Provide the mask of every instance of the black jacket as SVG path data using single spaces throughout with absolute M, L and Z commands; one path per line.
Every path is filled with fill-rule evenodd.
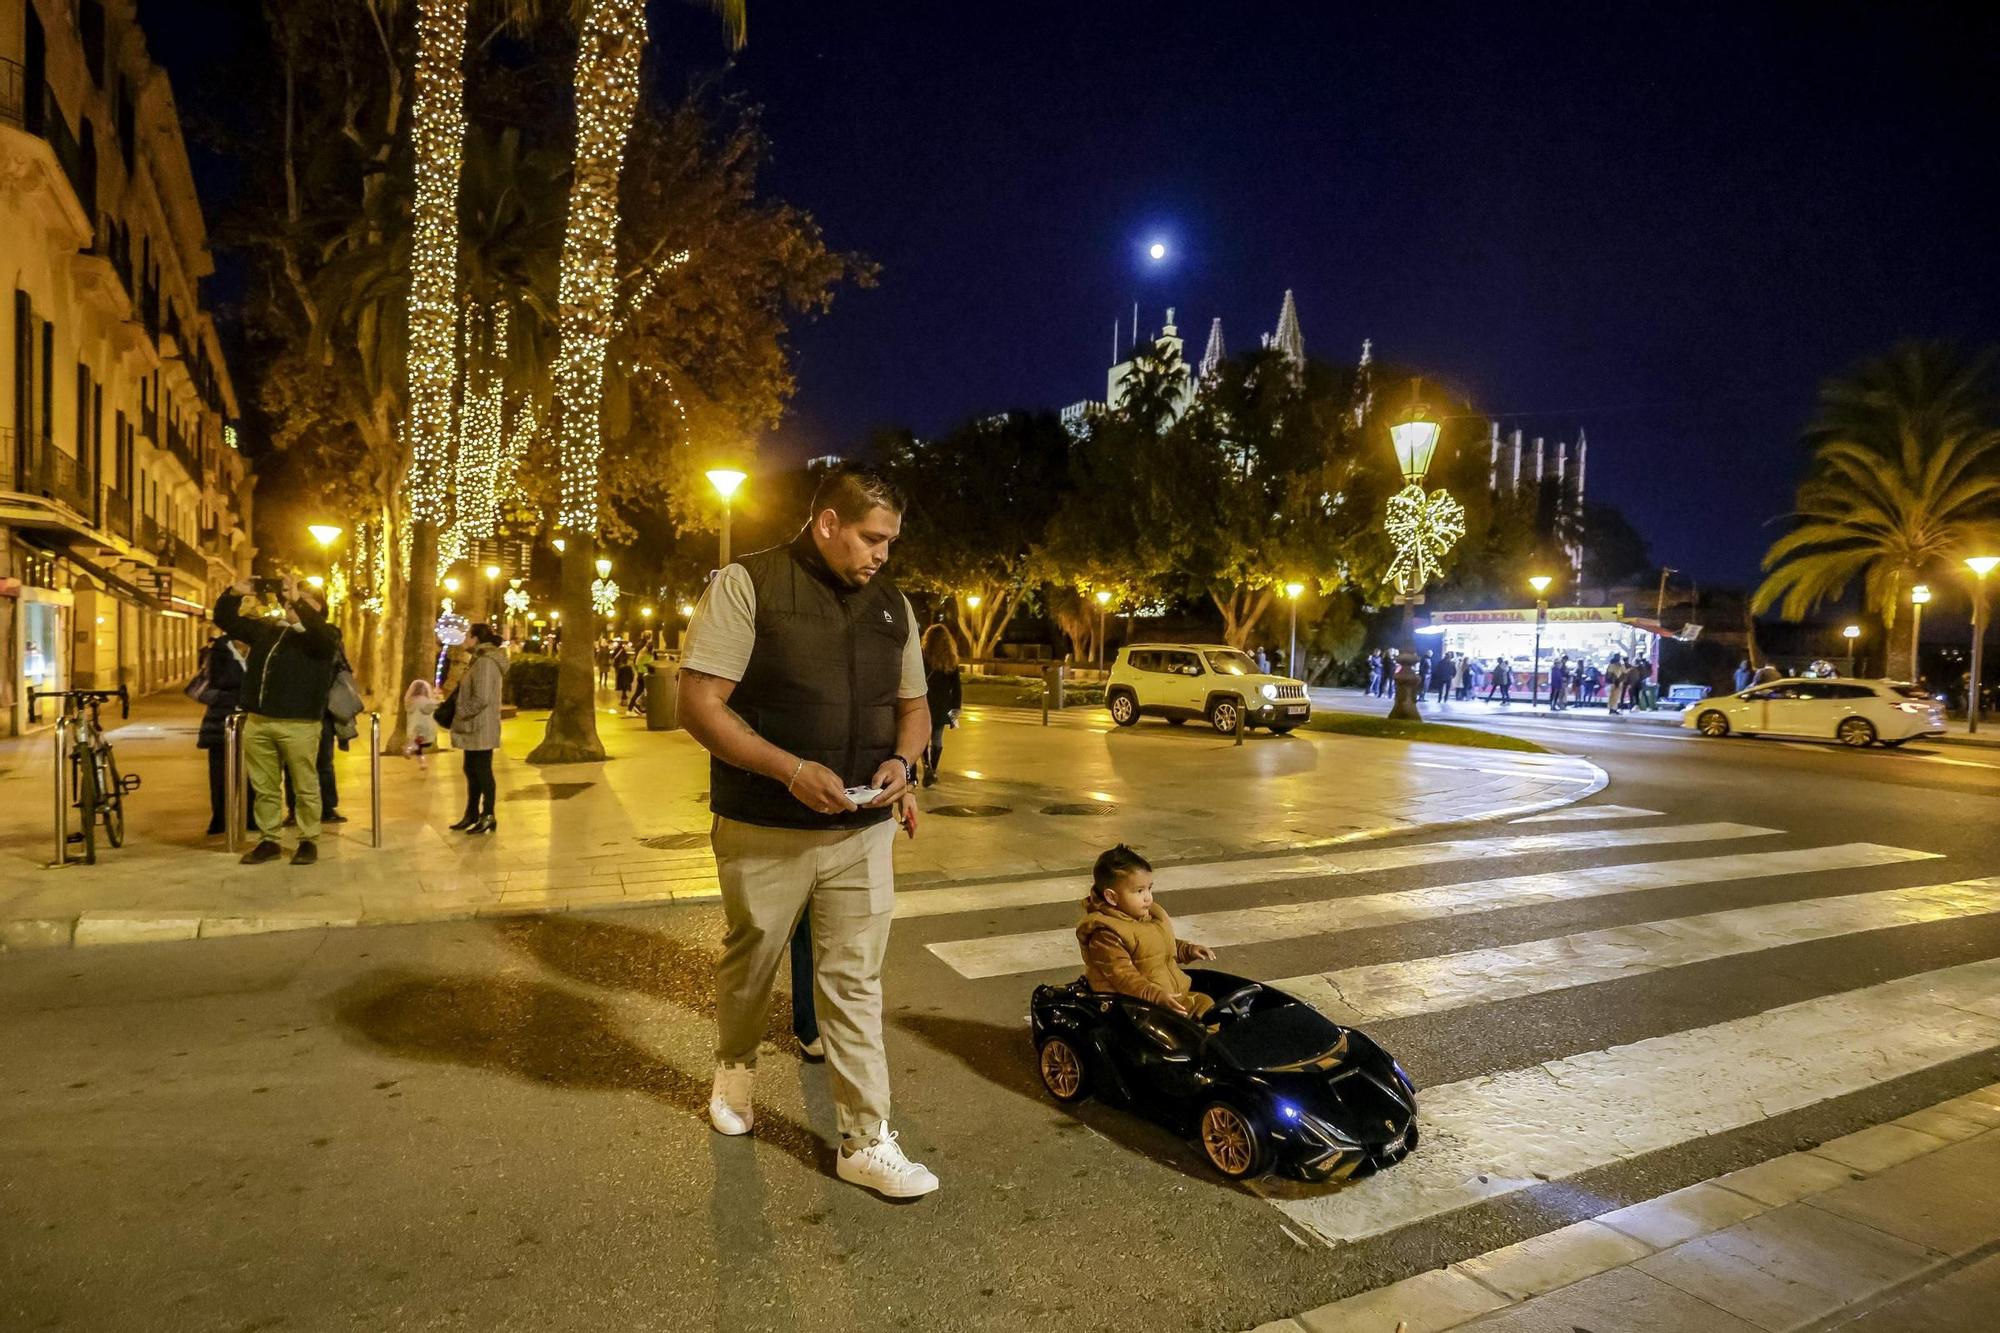
M 928 702 L 933 729 L 945 726 L 949 714 L 960 710 L 962 706 L 962 683 L 960 670 L 956 668 L 948 671 L 926 671 Z
M 790 544 L 747 555 L 740 562 L 752 576 L 756 597 L 755 637 L 750 660 L 728 703 L 759 735 L 793 754 L 833 769 L 848 787 L 866 785 L 896 749 L 898 699 L 904 651 L 914 630 L 905 598 L 882 574 L 860 588 L 849 588 L 827 567 L 806 531 Z M 757 826 L 817 829 L 856 829 L 890 819 L 893 811 L 885 807 L 822 816 L 791 796 L 782 782 L 741 770 L 711 756 L 711 807 L 717 815 Z
M 225 741 L 225 720 L 230 713 L 236 710 L 245 673 L 243 664 L 239 663 L 226 638 L 216 638 L 206 649 L 204 668 L 207 678 L 204 713 L 199 727 L 197 745 L 201 749 L 219 748 Z
M 227 591 L 219 599 L 212 615 L 216 625 L 231 637 L 251 645 L 241 688 L 240 705 L 244 711 L 272 718 L 317 721 L 323 718 L 339 654 L 338 635 L 320 613 L 304 602 L 295 604 L 301 627 L 293 630 L 285 621 L 244 616 L 240 611 L 241 596 Z

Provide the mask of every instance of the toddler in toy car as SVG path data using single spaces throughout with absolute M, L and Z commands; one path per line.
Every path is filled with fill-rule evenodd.
M 1205 946 L 1177 940 L 1168 914 L 1153 901 L 1153 871 L 1148 861 L 1122 843 L 1100 855 L 1095 864 L 1091 891 L 1083 903 L 1083 915 L 1076 928 L 1088 983 L 1096 991 L 1121 993 L 1198 1018 L 1214 1004 L 1209 996 L 1193 991 L 1191 981 L 1179 964 L 1214 959 L 1215 953 Z

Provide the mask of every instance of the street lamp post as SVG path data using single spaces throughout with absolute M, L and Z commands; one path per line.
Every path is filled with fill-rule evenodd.
M 1097 638 L 1097 649 L 1098 667 L 1102 669 L 1106 660 L 1105 643 L 1107 608 L 1112 596 L 1111 591 L 1099 589 L 1094 595 L 1099 609 L 1099 634 Z
M 1304 585 L 1299 582 L 1288 582 L 1284 587 L 1285 594 L 1291 605 L 1290 626 L 1290 642 L 1288 654 L 1288 675 L 1294 678 L 1298 678 L 1297 648 L 1298 601 L 1304 590 Z
M 1966 559 L 1965 564 L 1975 573 L 1977 580 L 1973 612 L 1973 636 L 1968 698 L 1968 733 L 1976 733 L 1981 712 L 1980 701 L 1986 597 L 1984 583 L 1986 577 L 1996 566 L 2000 566 L 2000 556 L 1974 556 Z
M 324 567 L 322 574 L 330 581 L 332 570 L 330 547 L 342 534 L 343 530 L 341 526 L 329 524 L 310 524 L 307 530 L 322 550 Z
M 730 562 L 731 550 L 731 524 L 733 496 L 748 475 L 740 470 L 725 468 L 711 469 L 705 474 L 722 499 L 723 511 L 720 529 L 718 568 L 726 568 Z
M 485 618 L 489 623 L 494 619 L 495 599 L 495 582 L 502 571 L 497 564 L 489 564 L 483 567 L 483 573 L 486 581 Z
M 1860 626 L 1849 624 L 1842 629 L 1842 636 L 1846 641 L 1849 671 L 1850 676 L 1858 671 L 1858 640 L 1861 634 Z
M 1548 605 L 1545 594 L 1552 581 L 1552 577 L 1537 575 L 1528 580 L 1537 597 L 1534 648 L 1530 666 L 1531 684 L 1531 711 L 1539 705 L 1540 665 L 1540 649 L 1543 629 L 1546 623 Z
M 1931 599 L 1931 592 L 1927 585 L 1917 584 L 1912 587 L 1910 597 L 1912 605 L 1911 653 L 1910 676 L 1912 685 L 1918 684 L 1921 678 L 1920 661 L 1921 623 L 1923 608 Z

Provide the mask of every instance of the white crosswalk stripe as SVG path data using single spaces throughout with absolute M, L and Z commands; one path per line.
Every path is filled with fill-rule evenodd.
M 1294 1220 L 1328 1241 L 1353 1241 L 1538 1184 L 1753 1123 L 2000 1046 L 2000 960 L 1985 960 L 1822 997 L 1717 1024 L 1425 1090 L 1418 1095 L 1424 1145 L 1394 1168 L 1330 1194 L 1269 1201 Z
M 1180 936 L 1216 947 L 1261 943 L 1555 901 L 1754 878 L 1865 867 L 1931 858 L 1934 854 L 1867 843 L 1584 868 L 1339 898 L 1277 904 L 1176 918 Z M 934 943 L 928 950 L 966 978 L 979 978 L 1077 966 L 1079 950 L 1072 930 L 1064 928 Z M 1178 869 L 1162 874 L 1160 887 L 1178 887 Z M 1082 897 L 1072 884 L 1069 897 Z
M 1335 1021 L 1352 1026 L 1560 990 L 1792 944 L 1896 927 L 2000 912 L 2000 876 L 1837 897 L 1809 899 L 1650 922 L 1485 949 L 1278 980 L 1271 984 L 1320 1009 Z
M 1729 821 L 1658 827 L 1580 830 L 1444 840 L 1393 847 L 1361 846 L 1266 858 L 1248 858 L 1176 866 L 1158 876 L 1155 892 L 1163 892 L 1407 868 L 1450 861 L 1673 844 L 1686 844 L 1778 834 L 1775 829 Z M 939 889 L 916 890 L 898 895 L 894 913 L 898 919 L 1020 907 L 1081 900 L 1086 887 L 1073 875 Z
M 1615 804 L 1573 806 L 1546 813 L 1511 819 L 1510 824 L 1569 823 L 1660 816 L 1661 811 Z

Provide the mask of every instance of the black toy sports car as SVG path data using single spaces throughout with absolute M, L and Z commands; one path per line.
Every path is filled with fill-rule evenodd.
M 1040 985 L 1032 994 L 1030 1021 L 1043 1083 L 1058 1101 L 1074 1102 L 1094 1093 L 1125 1104 L 1197 1139 L 1211 1164 L 1229 1178 L 1250 1178 L 1270 1169 L 1308 1181 L 1343 1180 L 1394 1164 L 1418 1146 L 1414 1083 L 1396 1061 L 1360 1031 L 1341 1027 L 1294 997 L 1254 981 L 1212 970 L 1191 969 L 1192 988 L 1216 1001 L 1200 1021 L 1126 995 L 1093 992 L 1082 978 L 1066 986 Z

